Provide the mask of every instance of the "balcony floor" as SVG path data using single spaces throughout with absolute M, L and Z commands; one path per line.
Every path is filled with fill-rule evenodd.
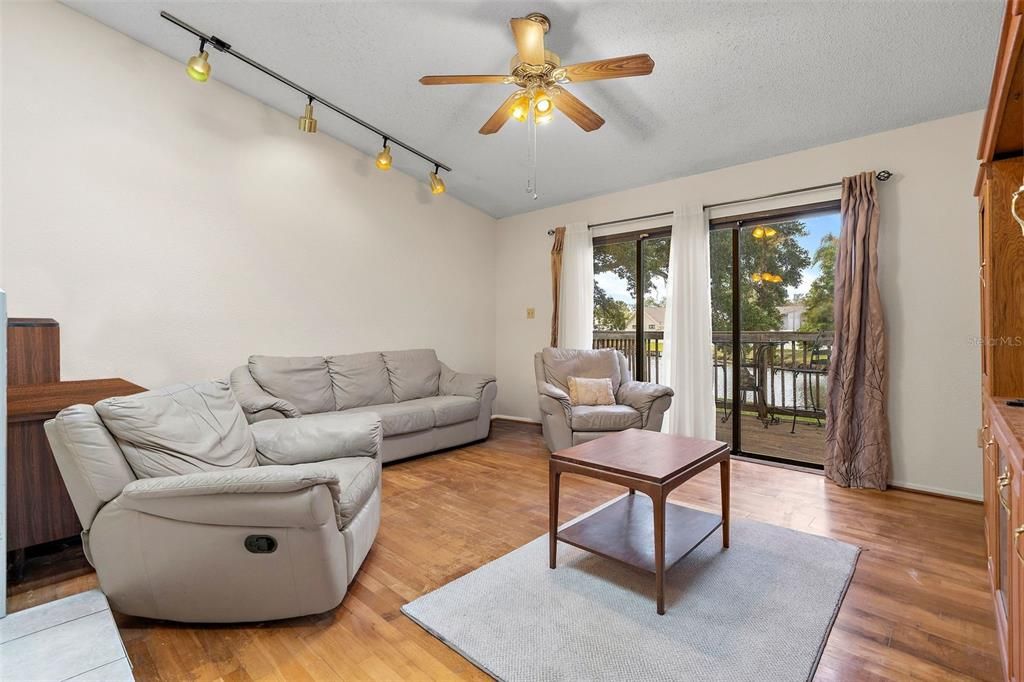
M 770 425 L 766 428 L 754 415 L 743 414 L 741 418 L 742 438 L 742 446 L 745 452 L 772 456 L 800 462 L 821 465 L 823 461 L 825 442 L 825 429 L 812 423 L 797 422 L 795 433 L 790 433 L 793 418 L 779 415 L 780 423 Z M 720 408 L 716 413 L 717 440 L 732 442 L 732 418 L 723 423 L 721 420 L 723 413 Z

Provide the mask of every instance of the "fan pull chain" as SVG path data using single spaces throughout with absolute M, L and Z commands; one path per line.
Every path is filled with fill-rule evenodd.
M 528 177 L 527 181 L 526 192 L 535 201 L 538 197 L 536 178 L 537 170 L 537 128 L 533 98 L 531 96 L 530 106 L 527 121 L 527 125 L 528 145 L 527 149 Z

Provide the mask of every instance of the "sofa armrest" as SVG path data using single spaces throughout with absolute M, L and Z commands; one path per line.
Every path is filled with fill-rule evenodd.
M 375 412 L 345 413 L 341 412 L 308 416 L 297 419 L 275 420 L 256 422 L 250 427 L 256 443 L 258 461 L 262 465 L 291 465 L 315 462 L 346 457 L 360 457 L 379 458 L 382 439 L 381 419 Z
M 207 472 L 134 480 L 112 504 L 146 514 L 190 523 L 253 527 L 316 527 L 336 521 L 340 489 L 337 474 L 316 465 L 293 466 L 270 466 Z
M 650 382 L 631 381 L 621 384 L 616 395 L 616 402 L 631 407 L 641 413 L 645 424 L 652 405 L 660 398 L 673 396 L 674 392 L 670 387 Z
M 338 486 L 338 476 L 327 468 L 280 466 L 258 466 L 253 467 L 215 471 L 205 471 L 181 475 L 138 479 L 126 485 L 120 496 L 126 500 L 135 500 L 171 497 L 185 497 L 239 493 L 280 493 L 291 492 L 323 484 Z
M 439 383 L 439 394 L 469 397 L 480 400 L 484 390 L 487 385 L 496 381 L 494 375 L 455 372 L 441 362 L 441 373 Z
M 283 417 L 294 418 L 301 417 L 302 413 L 289 401 L 274 396 L 268 393 L 255 382 L 247 366 L 240 366 L 233 370 L 229 377 L 230 386 L 235 398 L 243 409 L 248 421 L 252 422 L 267 418 L 275 413 Z M 254 419 L 254 415 L 261 415 Z
M 571 418 L 571 406 L 569 395 L 563 390 L 554 385 L 549 382 L 541 381 L 537 381 L 537 388 L 540 400 L 540 408 L 545 413 L 551 415 L 557 414 L 559 407 L 564 414 L 567 421 Z

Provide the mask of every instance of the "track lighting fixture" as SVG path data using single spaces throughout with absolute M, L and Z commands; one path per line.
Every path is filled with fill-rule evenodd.
M 307 133 L 316 133 L 318 125 L 317 119 L 313 117 L 313 97 L 310 96 L 304 110 L 303 116 L 299 118 L 298 122 L 300 130 Z
M 435 170 L 429 174 L 430 186 L 432 194 L 438 195 L 439 194 L 443 194 L 446 190 L 446 186 L 443 180 L 439 176 L 439 167 L 435 165 Z
M 208 81 L 211 71 L 207 46 L 232 57 L 272 78 L 285 86 L 306 96 L 308 101 L 303 114 L 298 120 L 299 129 L 304 132 L 317 133 L 318 123 L 313 114 L 313 103 L 331 110 L 384 139 L 383 149 L 376 155 L 376 167 L 381 170 L 389 170 L 392 166 L 391 145 L 397 145 L 433 166 L 435 170 L 429 174 L 431 193 L 440 194 L 446 191 L 445 182 L 437 175 L 441 170 L 452 171 L 450 167 L 392 136 L 315 93 L 234 49 L 229 43 L 214 35 L 208 35 L 165 11 L 160 11 L 161 17 L 200 39 L 199 53 L 188 60 L 186 70 L 190 78 L 200 82 Z M 529 116 L 530 98 L 525 97 L 525 114 Z
M 201 39 L 199 53 L 188 60 L 186 71 L 191 78 L 199 82 L 207 82 L 211 72 L 211 67 L 208 61 L 208 53 L 205 49 L 207 40 Z
M 388 144 L 388 139 L 385 136 L 382 150 L 376 155 L 376 166 L 379 170 L 386 171 L 392 169 L 392 158 L 390 148 Z

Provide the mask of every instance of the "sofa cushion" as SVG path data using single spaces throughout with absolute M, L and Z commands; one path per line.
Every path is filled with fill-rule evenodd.
M 388 369 L 391 386 L 395 401 L 399 402 L 438 395 L 441 368 L 434 349 L 420 349 L 401 351 L 386 351 L 381 354 Z
M 610 349 L 582 350 L 555 348 L 548 347 L 542 350 L 545 379 L 568 393 L 568 380 L 569 376 L 587 378 L 609 378 L 612 383 L 612 393 L 617 392 L 621 382 L 620 369 L 616 350 Z
M 376 413 L 380 417 L 382 426 L 383 436 L 387 437 L 428 430 L 435 426 L 435 416 L 432 407 L 419 401 L 359 407 L 344 411 L 340 414 Z
M 139 478 L 156 477 L 226 469 L 253 467 L 257 464 L 255 442 L 249 426 L 227 383 L 218 381 L 175 385 L 124 397 L 109 398 L 96 404 L 95 408 L 107 429 L 113 434 L 131 468 Z
M 315 463 L 298 465 L 294 467 L 302 469 L 308 467 L 313 471 L 328 470 L 338 477 L 338 486 L 335 501 L 336 520 L 338 529 L 343 530 L 366 504 L 379 485 L 381 466 L 377 459 L 360 457 L 347 457 Z
M 328 370 L 333 386 L 335 409 L 341 410 L 370 405 L 385 404 L 394 402 L 388 371 L 381 353 L 377 352 L 330 356 L 326 358 Z
M 292 419 L 276 419 L 257 422 L 251 426 L 256 442 L 259 465 L 288 465 L 329 460 L 345 457 L 378 457 L 382 435 L 379 417 L 374 413 L 349 413 L 328 412 Z
M 304 414 L 311 414 L 335 410 L 335 398 L 325 357 L 290 357 L 254 355 L 249 358 L 248 364 L 249 370 L 257 384 L 273 396 L 283 398 Z
M 643 425 L 641 413 L 627 405 L 593 406 L 580 405 L 571 407 L 571 426 L 574 431 L 617 431 L 632 428 L 641 428 Z
M 447 426 L 477 419 L 480 413 L 480 401 L 466 396 L 436 396 L 411 401 L 407 404 L 423 405 L 428 406 L 433 410 L 435 419 L 435 427 Z

